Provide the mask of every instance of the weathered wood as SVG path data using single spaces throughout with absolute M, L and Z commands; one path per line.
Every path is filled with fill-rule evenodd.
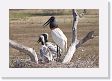
M 89 32 L 82 40 L 80 40 L 78 44 L 74 42 L 73 42 L 69 48 L 67 53 L 62 63 L 69 63 L 70 62 L 72 58 L 74 53 L 75 53 L 76 49 L 78 48 L 84 43 L 90 39 L 93 39 L 94 38 L 93 33 L 94 35 L 94 31 Z
M 77 39 L 77 29 L 78 19 L 78 15 L 75 9 L 72 9 L 73 19 L 72 33 L 72 43 L 68 50 L 66 55 L 62 63 L 66 63 L 70 62 L 71 59 L 76 50 L 76 45 L 78 40 Z
M 75 53 L 76 49 L 76 43 L 74 43 L 76 42 L 72 43 L 68 50 L 66 55 L 65 58 L 64 58 L 62 63 L 69 63 L 72 58 L 74 53 Z
M 23 52 L 29 56 L 30 56 L 31 60 L 32 61 L 37 63 L 38 65 L 38 58 L 36 53 L 34 49 L 20 44 L 15 42 L 11 40 L 9 40 L 9 46 L 13 48 L 22 52 Z
M 78 41 L 80 42 L 76 45 L 76 49 L 82 45 L 84 43 L 90 39 L 93 39 L 94 37 L 94 31 L 89 32 L 82 40 Z
M 78 19 L 79 17 L 76 11 L 76 10 L 73 9 L 72 11 L 73 13 L 73 20 L 72 33 L 72 43 L 68 50 L 66 55 L 65 58 L 64 58 L 62 63 L 69 63 L 73 56 L 73 55 L 78 47 L 79 47 L 88 40 L 92 38 L 93 38 L 94 31 L 89 32 L 82 40 L 78 41 L 77 36 L 77 29 Z M 85 11 L 84 12 L 85 14 Z
M 77 29 L 78 19 L 79 17 L 76 11 L 76 10 L 73 9 L 72 11 L 73 15 L 73 20 L 72 33 L 72 43 L 75 42 L 77 42 L 78 41 L 77 36 Z

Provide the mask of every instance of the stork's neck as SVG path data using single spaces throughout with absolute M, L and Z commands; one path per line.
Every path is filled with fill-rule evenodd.
M 45 43 L 48 42 L 47 38 L 46 40 L 45 38 Z
M 51 30 L 58 28 L 59 27 L 50 27 Z
M 51 22 L 50 25 L 49 25 L 51 30 L 56 29 L 54 28 L 58 28 L 58 24 L 57 26 L 56 22 Z
M 46 44 L 42 41 L 41 40 L 41 45 L 45 45 Z

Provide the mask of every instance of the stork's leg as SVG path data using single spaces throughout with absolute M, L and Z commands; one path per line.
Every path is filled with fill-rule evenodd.
M 57 57 L 56 61 L 60 62 L 61 53 L 60 52 L 60 48 L 61 47 L 57 46 Z
M 61 47 L 57 46 L 57 58 L 60 58 L 61 54 L 60 53 L 60 48 Z
M 60 48 L 59 46 L 59 59 L 61 57 Z
M 57 59 L 59 57 L 58 52 L 58 44 L 57 47 Z

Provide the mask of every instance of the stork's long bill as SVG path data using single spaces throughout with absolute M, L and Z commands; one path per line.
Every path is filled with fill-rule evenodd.
M 52 16 L 52 18 L 51 16 L 47 22 L 44 22 L 46 23 L 42 26 L 44 27 L 51 23 L 51 22 L 56 18 Z
M 42 26 L 45 27 L 46 27 L 48 24 L 51 30 L 57 28 L 58 26 L 58 25 L 54 16 L 53 16 L 51 17 L 50 18 L 47 22 L 44 22 L 46 23 Z
M 48 25 L 49 23 L 50 25 L 50 19 L 46 22 L 45 23 L 43 26 L 44 27 Z
M 40 36 L 37 42 L 37 43 L 41 42 L 41 39 Z

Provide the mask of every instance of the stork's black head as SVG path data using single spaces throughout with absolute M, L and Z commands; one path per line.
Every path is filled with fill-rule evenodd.
M 55 17 L 53 16 L 51 17 L 50 18 L 50 22 L 53 22 L 55 19 Z
M 55 17 L 51 16 L 53 17 L 49 17 L 51 18 L 43 25 L 44 27 L 48 25 L 49 24 L 50 29 L 53 29 L 58 27 Z
M 40 41 L 43 46 L 45 44 L 44 37 L 45 36 L 40 35 L 38 41 L 37 40 L 38 44 Z

